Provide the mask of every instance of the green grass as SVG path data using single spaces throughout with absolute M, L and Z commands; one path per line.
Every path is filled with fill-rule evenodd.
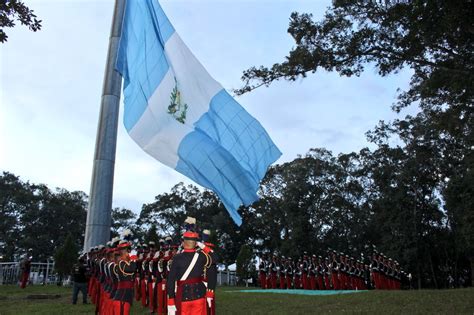
M 283 294 L 249 293 L 234 292 L 242 288 L 228 287 L 222 287 L 217 290 L 217 314 L 224 314 L 328 314 L 367 313 L 376 314 L 474 314 L 474 288 L 451 290 L 392 291 L 374 291 L 352 294 L 325 296 L 300 296 Z M 94 305 L 71 305 L 71 288 L 65 288 L 54 286 L 30 286 L 23 290 L 15 286 L 0 286 L 0 315 L 15 314 L 94 314 Z M 50 300 L 27 300 L 26 296 L 32 294 L 60 294 L 61 298 Z M 149 314 L 136 302 L 132 309 L 132 314 Z

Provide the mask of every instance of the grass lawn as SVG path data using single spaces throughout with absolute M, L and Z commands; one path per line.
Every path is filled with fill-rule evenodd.
M 353 313 L 390 314 L 474 314 L 474 288 L 450 290 L 392 291 L 373 291 L 350 294 L 323 296 L 302 296 L 298 295 L 237 292 L 243 288 L 227 287 L 220 287 L 217 292 L 217 314 L 224 314 L 326 314 Z M 0 315 L 15 314 L 94 314 L 94 305 L 71 305 L 71 288 L 65 288 L 54 286 L 31 286 L 21 291 L 17 286 L 3 285 L 0 289 Z M 25 299 L 29 294 L 60 294 L 58 299 L 40 300 Z M 150 314 L 137 303 L 132 307 L 132 314 Z

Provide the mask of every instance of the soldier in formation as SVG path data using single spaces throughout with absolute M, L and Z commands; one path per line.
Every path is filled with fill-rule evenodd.
M 115 238 L 106 244 L 94 247 L 87 253 L 86 264 L 90 277 L 87 287 L 91 302 L 95 305 L 95 313 L 106 315 L 125 315 L 130 313 L 130 308 L 134 300 L 147 309 L 150 314 L 208 314 L 215 315 L 214 293 L 217 281 L 216 257 L 213 250 L 213 246 L 209 241 L 210 232 L 206 230 L 199 234 L 196 227 L 196 221 L 192 218 L 188 218 L 185 223 L 186 228 L 184 232 L 180 251 L 178 245 L 173 243 L 171 236 L 160 240 L 158 244 L 151 242 L 147 244 L 133 244 L 130 231 L 124 231 L 121 239 Z
M 373 254 L 366 260 L 362 254 L 360 260 L 340 252 L 330 249 L 325 257 L 304 253 L 301 257 L 294 259 L 278 255 L 260 254 L 258 264 L 259 283 L 262 289 L 273 289 L 277 288 L 284 289 L 321 290 L 366 290 L 371 289 L 394 290 L 401 290 L 403 281 L 409 277 L 400 267 L 398 262 L 373 249 Z
M 24 289 L 27 285 L 29 281 L 29 278 L 31 269 L 32 257 L 32 249 L 30 248 L 24 256 L 20 262 L 20 269 L 21 273 L 20 278 L 20 288 Z

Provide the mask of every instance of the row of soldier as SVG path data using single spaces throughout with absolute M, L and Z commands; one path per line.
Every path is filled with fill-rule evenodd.
M 374 251 L 369 260 L 364 262 L 331 249 L 326 257 L 305 254 L 300 258 L 294 259 L 276 255 L 260 255 L 258 264 L 259 282 L 262 289 L 294 289 L 317 290 L 360 290 L 375 289 L 396 290 L 401 289 L 402 282 L 407 281 L 411 275 L 406 274 L 400 267 L 399 263 L 381 253 Z
M 89 295 L 96 308 L 96 314 L 111 315 L 129 314 L 131 306 L 134 300 L 140 302 L 142 306 L 148 308 L 150 313 L 161 314 L 215 314 L 214 292 L 217 280 L 216 256 L 213 250 L 214 245 L 208 242 L 209 230 L 204 230 L 200 235 L 196 230 L 196 219 L 188 217 L 185 222 L 185 229 L 180 246 L 172 243 L 171 237 L 161 240 L 158 245 L 153 242 L 135 246 L 130 241 L 131 236 L 129 232 L 123 235 L 124 240 L 114 239 L 104 246 L 98 246 L 91 249 L 86 257 L 91 276 L 88 289 Z

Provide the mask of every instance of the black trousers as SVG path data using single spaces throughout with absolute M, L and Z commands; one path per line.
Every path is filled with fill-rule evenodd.
M 87 303 L 87 282 L 81 283 L 83 282 L 74 282 L 73 289 L 72 303 L 74 304 L 78 303 L 77 302 L 79 291 L 82 292 L 83 302 L 83 303 Z

